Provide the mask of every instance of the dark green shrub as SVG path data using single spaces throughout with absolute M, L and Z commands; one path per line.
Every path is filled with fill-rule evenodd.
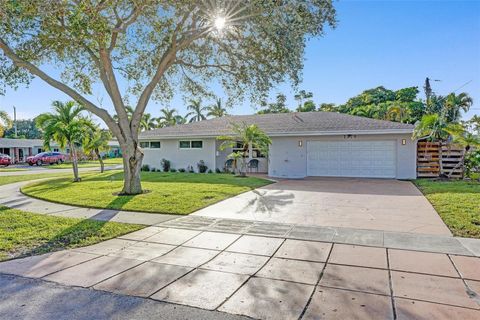
M 164 172 L 168 172 L 170 171 L 171 163 L 170 161 L 166 159 L 162 159 L 161 161 L 161 165 Z
M 146 164 L 144 164 L 143 166 L 142 164 L 141 171 L 150 171 L 150 166 Z
M 206 166 L 204 161 L 202 160 L 200 160 L 197 164 L 198 171 L 199 173 L 203 173 L 207 172 L 208 167 Z
M 175 173 L 173 172 L 177 172 L 177 170 L 173 168 L 172 169 L 171 167 L 170 172 Z

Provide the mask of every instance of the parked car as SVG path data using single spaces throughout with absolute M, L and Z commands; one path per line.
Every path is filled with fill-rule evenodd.
M 66 156 L 63 154 L 59 152 L 43 152 L 33 156 L 27 157 L 26 161 L 31 167 L 35 164 L 38 166 L 45 164 L 59 164 L 65 162 Z
M 12 164 L 12 161 L 10 156 L 5 154 L 1 154 L 0 152 L 0 165 L 8 166 L 8 165 Z

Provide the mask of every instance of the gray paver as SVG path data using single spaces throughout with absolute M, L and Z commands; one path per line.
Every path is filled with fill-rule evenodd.
M 137 243 L 137 241 L 134 241 L 122 239 L 113 239 L 102 242 L 89 246 L 73 249 L 73 251 L 83 252 L 102 255 L 107 255 L 116 251 L 120 250 Z
M 296 260 L 273 258 L 255 275 L 260 277 L 304 283 L 315 285 L 318 280 L 324 265 L 323 263 Z
M 152 261 L 161 263 L 177 265 L 191 267 L 197 267 L 207 262 L 221 252 L 219 251 L 205 249 L 184 247 L 178 247 L 172 251 L 160 257 L 153 260 Z
M 445 304 L 474 308 L 478 309 L 480 307 L 468 294 L 465 285 L 461 279 L 443 277 L 410 273 L 391 271 L 393 291 L 394 296 Z
M 275 251 L 282 243 L 283 239 L 265 237 L 255 236 L 246 236 L 241 237 L 226 249 L 227 251 L 243 253 L 271 256 Z
M 188 305 L 211 310 L 215 309 L 228 297 L 241 286 L 248 276 L 207 270 L 196 270 L 183 277 L 150 297 L 153 299 Z
M 458 307 L 421 301 L 399 298 L 395 298 L 396 311 L 398 320 L 408 320 L 412 319 L 421 320 L 444 319 L 451 319 L 474 320 L 480 319 L 480 311 Z
M 416 234 L 386 232 L 384 235 L 384 243 L 385 247 L 391 248 L 426 251 L 466 255 L 472 255 L 472 253 L 465 248 L 456 238 L 445 236 L 436 236 Z
M 130 233 L 124 235 L 119 237 L 121 239 L 135 240 L 138 241 L 143 240 L 160 232 L 161 231 L 165 230 L 165 228 L 163 228 L 151 226 L 152 227 L 147 227 L 143 229 Z
M 0 273 L 6 273 L 19 275 L 27 277 L 41 277 L 89 260 L 96 258 L 98 255 L 91 254 L 71 251 L 62 251 L 60 252 L 50 253 L 42 255 L 34 256 L 20 259 L 16 259 L 0 263 Z
M 385 248 L 368 247 L 364 246 L 341 244 L 334 244 L 329 260 L 329 263 L 341 264 L 359 266 L 377 268 L 387 268 L 387 256 Z
M 302 319 L 308 320 L 327 319 L 355 319 L 362 320 L 381 319 L 383 320 L 394 319 L 392 306 L 390 297 L 367 293 L 322 287 L 318 287 L 314 294 L 311 302 Z
M 321 279 L 319 284 L 323 286 L 360 291 L 368 293 L 381 294 L 390 294 L 388 270 L 386 270 L 367 268 L 328 264 Z
M 446 254 L 421 252 L 413 251 L 389 249 L 388 251 L 390 267 L 391 270 L 404 271 L 437 275 L 453 277 L 459 277 L 459 276 L 448 256 Z
M 147 297 L 174 281 L 188 272 L 192 270 L 192 268 L 155 263 L 151 262 L 147 262 L 115 276 L 94 286 L 93 288 L 117 293 L 130 295 Z
M 173 245 L 180 245 L 194 237 L 200 233 L 200 231 L 187 230 L 183 229 L 179 229 L 169 228 L 157 234 L 152 236 L 145 239 L 145 241 L 150 242 L 154 242 Z
M 258 271 L 267 261 L 268 257 L 238 253 L 228 252 L 223 252 L 213 259 L 213 260 L 202 266 L 202 269 L 206 269 L 227 272 L 239 274 L 246 274 L 251 275 Z
M 275 254 L 276 257 L 285 258 L 304 260 L 314 261 L 321 262 L 325 262 L 327 259 L 332 246 L 332 244 L 328 243 L 287 239 Z
M 288 224 L 268 223 L 256 223 L 248 229 L 247 234 L 256 235 L 279 236 L 284 237 L 291 230 L 292 226 Z
M 383 246 L 384 236 L 383 231 L 373 230 L 361 230 L 345 228 L 337 228 L 333 238 L 333 242 L 340 243 L 354 244 L 374 246 Z
M 104 280 L 139 264 L 143 262 L 135 260 L 114 257 L 103 256 L 81 264 L 55 273 L 43 278 L 44 279 L 67 285 L 74 286 L 89 287 Z
M 215 311 L 210 311 L 192 307 L 175 304 L 166 303 L 144 298 L 116 294 L 103 291 L 86 289 L 77 287 L 67 287 L 50 282 L 34 279 L 23 278 L 17 276 L 0 274 L 0 319 L 45 320 L 59 319 L 78 320 L 97 320 L 110 319 L 121 320 L 144 319 L 171 320 L 238 320 L 242 319 L 247 320 L 252 319 L 241 316 Z
M 461 238 L 456 238 L 460 243 L 474 255 L 480 257 L 480 239 L 464 238 L 463 238 L 459 237 Z
M 138 260 L 147 261 L 156 258 L 174 249 L 175 246 L 157 243 L 149 242 L 138 242 L 138 243 L 112 253 L 108 256 L 123 257 L 121 258 L 134 259 Z
M 300 226 L 296 226 L 288 233 L 288 237 L 291 238 L 303 240 L 309 240 L 322 241 L 331 242 L 336 232 L 336 228 L 314 227 Z
M 277 280 L 261 278 L 252 278 L 241 288 L 224 304 L 218 309 L 221 311 L 249 316 L 254 318 L 265 319 L 298 319 L 304 308 L 314 287 L 310 285 L 301 284 Z
M 185 246 L 217 250 L 223 250 L 231 244 L 240 237 L 240 235 L 228 233 L 208 232 L 203 232 L 192 239 L 183 244 Z

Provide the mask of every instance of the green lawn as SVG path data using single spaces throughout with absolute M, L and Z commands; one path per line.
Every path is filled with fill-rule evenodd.
M 109 158 L 104 160 L 105 167 L 112 166 L 121 165 L 123 162 L 122 158 Z M 98 160 L 94 161 L 85 161 L 79 162 L 79 168 L 83 168 L 100 167 L 100 164 Z M 50 169 L 61 169 L 72 168 L 72 164 L 69 162 L 68 163 L 64 163 L 57 165 L 53 165 L 47 167 Z
M 455 236 L 476 238 L 480 238 L 480 183 L 473 181 L 439 181 L 425 180 L 421 179 L 414 182 L 432 204 L 443 220 Z
M 3 185 L 17 182 L 33 180 L 52 177 L 73 177 L 73 173 L 66 174 L 66 173 L 53 174 L 51 173 L 40 173 L 38 174 L 14 175 L 8 176 L 0 176 L 0 186 Z
M 114 194 L 120 192 L 123 184 L 123 172 L 106 172 L 106 173 L 87 176 L 79 183 L 74 183 L 69 179 L 64 178 L 38 182 L 24 187 L 22 191 L 31 196 L 51 201 L 88 207 L 118 209 L 156 213 L 183 214 L 188 214 L 224 199 L 270 183 L 270 181 L 253 177 L 241 178 L 228 174 L 163 173 L 147 172 L 142 172 L 142 187 L 149 192 L 140 195 L 132 196 L 118 196 Z
M 125 234 L 142 228 L 144 226 L 129 224 L 124 224 L 120 223 L 50 216 L 25 212 L 0 206 L 0 261 L 18 257 L 44 253 L 69 248 L 79 247 L 89 245 Z
M 14 172 L 21 171 L 25 171 L 28 169 L 21 168 L 5 167 L 0 167 L 0 172 Z

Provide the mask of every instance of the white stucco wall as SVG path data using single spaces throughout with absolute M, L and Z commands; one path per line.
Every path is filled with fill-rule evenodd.
M 273 177 L 304 178 L 307 174 L 307 141 L 317 140 L 318 141 L 345 141 L 344 135 L 339 136 L 310 136 L 288 137 L 272 137 L 272 144 L 270 148 L 268 174 Z M 411 134 L 384 134 L 382 135 L 357 135 L 353 139 L 361 141 L 376 140 L 392 140 L 396 141 L 396 179 L 416 179 L 416 141 L 411 140 Z M 406 139 L 406 144 L 402 145 L 402 139 Z M 299 146 L 299 141 L 302 141 L 302 146 Z
M 164 158 L 171 161 L 171 167 L 176 169 L 185 168 L 185 169 L 189 166 L 193 166 L 194 170 L 197 171 L 197 163 L 202 159 L 210 170 L 215 171 L 215 139 L 181 138 L 183 139 L 145 140 L 141 141 L 160 141 L 162 146 L 158 149 L 151 149 L 147 148 L 143 149 L 144 155 L 143 164 L 148 164 L 151 168 L 162 169 L 161 164 L 161 160 Z M 179 140 L 188 140 L 203 141 L 203 148 L 199 149 L 192 148 L 190 149 L 179 149 Z

